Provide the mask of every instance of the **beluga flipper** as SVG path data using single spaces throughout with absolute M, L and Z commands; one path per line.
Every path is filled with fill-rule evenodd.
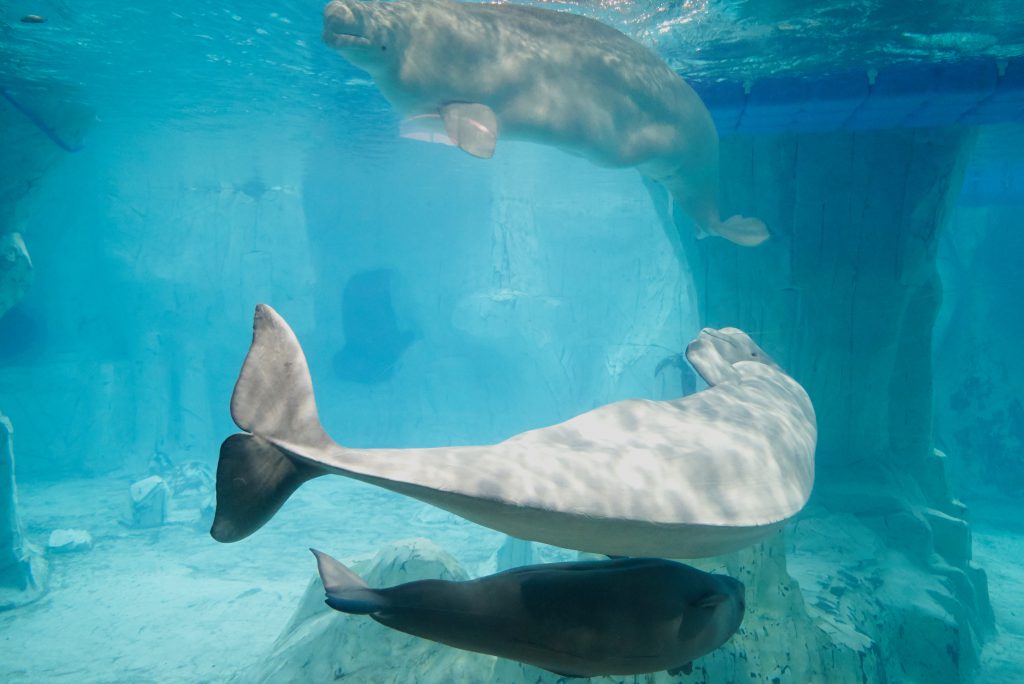
M 220 542 L 238 541 L 260 528 L 302 483 L 329 472 L 364 481 L 420 500 L 511 536 L 599 554 L 688 558 L 718 555 L 749 545 L 777 531 L 805 505 L 813 486 L 816 427 L 813 409 L 805 391 L 738 328 L 706 329 L 688 346 L 687 357 L 711 387 L 672 401 L 626 400 L 600 407 L 557 425 L 524 432 L 495 445 L 397 449 L 348 449 L 332 441 L 320 424 L 307 363 L 294 333 L 274 310 L 264 304 L 256 308 L 253 341 L 231 399 L 231 416 L 246 433 L 229 437 L 222 445 L 217 477 L 217 507 L 211 535 Z
M 448 134 L 454 144 L 473 156 L 486 159 L 493 157 L 498 135 L 498 123 L 495 113 L 488 106 L 477 103 L 452 103 L 441 107 L 441 116 Z
M 322 40 L 355 65 L 367 71 L 385 96 L 398 111 L 416 123 L 402 132 L 415 139 L 456 145 L 475 156 L 489 159 L 500 136 L 552 145 L 609 167 L 634 167 L 669 190 L 673 200 L 696 224 L 699 235 L 719 235 L 741 245 L 754 246 L 770 237 L 763 221 L 736 215 L 722 222 L 718 207 L 719 159 L 718 135 L 708 110 L 693 89 L 653 51 L 596 20 L 569 13 L 506 3 L 459 3 L 448 0 L 334 0 L 325 7 Z M 423 116 L 443 117 L 447 136 L 425 131 Z

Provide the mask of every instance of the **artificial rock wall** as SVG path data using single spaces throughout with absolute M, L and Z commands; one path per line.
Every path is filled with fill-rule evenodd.
M 266 134 L 261 148 L 225 144 L 222 132 L 185 132 L 171 128 L 134 127 L 123 123 L 98 126 L 82 151 L 69 157 L 38 184 L 32 209 L 25 219 L 33 253 L 34 286 L 12 315 L 24 340 L 17 350 L 0 341 L 0 380 L 9 414 L 18 426 L 21 476 L 48 477 L 102 473 L 123 468 L 142 475 L 156 450 L 173 460 L 214 460 L 220 439 L 231 430 L 226 401 L 250 337 L 253 306 L 267 300 L 280 306 L 309 287 L 308 252 L 303 232 L 300 157 L 278 139 Z M 297 325 L 309 320 L 297 306 L 288 311 Z
M 959 190 L 971 135 L 963 131 L 895 130 L 750 138 L 733 137 L 723 141 L 723 216 L 738 212 L 765 220 L 773 238 L 758 249 L 742 250 L 720 240 L 698 241 L 684 232 L 679 244 L 693 271 L 702 324 L 713 326 L 733 325 L 747 330 L 807 389 L 816 408 L 819 432 L 815 497 L 805 517 L 818 532 L 806 544 L 839 565 L 824 573 L 821 565 L 800 560 L 800 535 L 793 539 L 794 574 L 809 592 L 829 591 L 830 599 L 807 604 L 817 628 L 826 634 L 825 660 L 851 649 L 864 653 L 863 681 L 967 682 L 976 663 L 980 640 L 992 625 L 984 573 L 971 562 L 969 529 L 947 483 L 943 460 L 932 451 L 932 330 L 942 295 L 935 259 L 937 244 Z M 781 540 L 775 539 L 751 562 L 763 572 L 779 574 Z M 857 539 L 844 556 L 841 543 L 820 540 L 852 537 Z M 872 546 L 887 560 L 874 568 Z M 868 594 L 889 596 L 887 601 L 868 600 Z M 906 583 L 917 591 L 891 591 Z
M 0 232 L 0 318 L 4 315 L 24 297 L 31 283 L 32 269 L 32 262 L 22 236 L 19 232 Z
M 972 490 L 978 500 L 998 492 L 1014 500 L 1024 485 L 1024 398 L 1019 389 L 1024 386 L 1024 361 L 1017 350 L 1024 331 L 1024 319 L 1019 315 L 1020 303 L 1024 298 L 1024 283 L 1020 276 L 1020 260 L 1024 250 L 1024 232 L 1021 217 L 1024 204 L 1019 197 L 958 206 L 952 228 L 940 247 L 940 264 L 944 288 L 944 310 L 935 341 L 936 389 L 935 396 L 936 434 L 938 446 L 950 456 L 951 468 L 958 481 Z
M 0 325 L 8 313 L 23 300 L 32 285 L 33 265 L 23 233 L 33 187 L 64 154 L 35 124 L 5 98 L 0 100 Z M 13 442 L 13 425 L 8 417 L 0 412 L 0 610 L 17 607 L 38 599 L 46 589 L 47 565 L 41 553 L 26 540 L 19 514 Z M 10 344 L 11 331 L 8 325 L 0 328 L 0 348 Z M 4 405 L 13 404 L 11 388 L 0 385 Z
M 0 169 L 0 319 L 25 296 L 31 281 L 32 263 L 21 232 L 26 208 L 26 199 L 33 185 L 59 157 L 60 153 L 24 116 L 5 101 L 0 101 L 0 150 L 4 150 Z
M 40 551 L 26 540 L 19 514 L 13 443 L 13 427 L 11 421 L 0 412 L 0 610 L 18 607 L 40 598 L 46 590 L 47 564 Z
M 744 250 L 719 240 L 696 241 L 686 234 L 676 246 L 691 264 L 702 323 L 714 326 L 735 325 L 747 330 L 808 388 L 819 414 L 819 470 L 815 497 L 796 523 L 783 534 L 729 556 L 693 562 L 700 567 L 737 576 L 747 585 L 748 609 L 743 626 L 728 644 L 694 663 L 693 675 L 673 678 L 666 673 L 614 681 L 870 682 L 970 682 L 980 643 L 992 625 L 984 572 L 971 562 L 970 531 L 946 478 L 944 459 L 931 448 L 931 333 L 940 295 L 935 266 L 936 241 L 957 191 L 968 136 L 958 132 L 905 131 L 727 140 L 723 146 L 725 211 L 760 216 L 773 230 L 773 239 L 760 249 Z M 378 631 L 378 626 L 313 609 L 321 588 L 315 583 L 261 671 L 263 677 L 303 677 L 315 670 L 389 683 L 415 670 L 421 681 L 447 681 L 456 676 L 511 684 L 558 681 L 558 677 L 513 662 L 480 657 Z M 354 647 L 356 643 L 389 643 L 389 656 Z M 516 236 L 496 234 L 496 251 Z M 519 278 L 496 268 L 495 278 Z M 386 579 L 370 569 L 371 584 Z M 525 292 L 512 281 L 506 287 Z
M 22 234 L 27 221 L 30 197 L 39 180 L 68 153 L 50 136 L 63 136 L 76 141 L 92 120 L 92 113 L 87 108 L 64 98 L 61 87 L 44 88 L 37 85 L 30 90 L 15 93 L 4 89 L 0 104 L 0 318 L 24 297 L 31 283 L 32 262 Z M 63 138 L 58 137 L 61 143 L 66 144 Z

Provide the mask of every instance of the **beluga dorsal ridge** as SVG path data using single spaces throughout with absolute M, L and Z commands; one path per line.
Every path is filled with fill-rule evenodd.
M 699 236 L 716 234 L 747 247 L 759 244 L 770 236 L 761 220 L 736 216 L 721 222 L 718 207 L 719 155 L 717 132 L 708 110 L 694 90 L 653 51 L 599 21 L 569 13 L 511 4 L 458 3 L 447 0 L 398 0 L 394 2 L 334 0 L 325 7 L 323 41 L 371 75 L 384 96 L 407 118 L 402 127 L 404 137 L 456 145 L 473 156 L 490 158 L 500 137 L 531 141 L 558 147 L 608 167 L 637 167 L 641 173 L 665 186 L 676 204 L 696 223 Z
M 458 648 L 518 660 L 567 677 L 644 674 L 661 670 L 689 672 L 690 662 L 721 646 L 738 630 L 745 613 L 745 585 L 729 576 L 710 574 L 677 562 L 650 558 L 586 561 L 524 566 L 469 581 L 420 580 L 384 589 L 373 589 L 347 567 L 323 552 L 314 550 L 328 605 L 344 613 L 366 615 L 393 629 Z
M 524 432 L 494 445 L 395 449 L 348 449 L 334 442 L 320 425 L 308 365 L 294 333 L 274 310 L 262 304 L 256 310 L 253 341 L 231 398 L 231 417 L 245 433 L 233 435 L 222 444 L 217 475 L 217 505 L 211 535 L 220 542 L 238 541 L 260 528 L 304 481 L 329 473 L 343 475 L 410 496 L 511 536 L 578 550 L 611 555 L 692 558 L 722 554 L 752 544 L 777 531 L 806 504 L 814 482 L 815 415 L 807 393 L 738 328 L 704 329 L 687 348 L 687 359 L 711 387 L 672 401 L 624 400 L 598 408 L 556 425 Z

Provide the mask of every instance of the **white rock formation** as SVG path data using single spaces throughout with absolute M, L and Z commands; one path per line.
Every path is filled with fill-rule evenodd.
M 0 234 L 0 317 L 21 300 L 29 288 L 32 278 L 32 262 L 22 237 L 18 232 Z
M 154 475 L 133 483 L 129 490 L 129 504 L 127 521 L 131 526 L 140 528 L 155 527 L 163 524 L 167 521 L 170 495 L 170 489 L 163 478 Z
M 90 550 L 93 546 L 93 539 L 91 535 L 88 531 L 79 529 L 56 529 L 50 533 L 47 544 L 47 550 L 54 553 L 69 553 Z
M 336 680 L 348 677 L 363 684 L 404 684 L 415 672 L 415 681 L 421 684 L 449 684 L 453 682 L 485 682 L 496 658 L 457 650 L 392 630 L 364 616 L 342 614 L 324 605 L 324 590 L 319 578 L 314 575 L 292 618 L 273 646 L 266 660 L 239 674 L 233 681 L 239 684 L 281 684 Z M 465 580 L 467 576 L 455 559 L 427 539 L 415 539 L 395 543 L 385 547 L 369 562 L 356 563 L 352 568 L 372 586 L 391 586 L 420 579 Z
M 17 607 L 38 599 L 46 591 L 47 565 L 41 554 L 25 537 L 19 517 L 12 438 L 13 428 L 9 418 L 0 413 L 0 610 Z

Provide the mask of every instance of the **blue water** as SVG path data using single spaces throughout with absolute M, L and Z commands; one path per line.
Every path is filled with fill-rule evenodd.
M 47 592 L 30 605 L 0 612 L 0 682 L 260 682 L 253 673 L 288 623 L 315 568 L 305 548 L 316 544 L 342 558 L 368 556 L 397 539 L 425 536 L 452 553 L 469 573 L 492 571 L 503 536 L 396 495 L 327 477 L 304 488 L 263 531 L 233 546 L 209 539 L 209 483 L 221 441 L 235 430 L 227 405 L 251 336 L 252 308 L 269 302 L 290 322 L 306 351 L 324 425 L 349 447 L 416 447 L 491 443 L 625 398 L 672 399 L 693 387 L 692 373 L 671 361 L 704 325 L 742 325 L 778 359 L 800 358 L 802 380 L 827 389 L 829 371 L 857 407 L 906 385 L 925 406 L 894 403 L 892 423 L 931 424 L 929 444 L 945 452 L 949 509 L 929 498 L 926 467 L 912 472 L 897 428 L 886 453 L 843 453 L 835 401 L 821 400 L 818 497 L 785 537 L 790 571 L 819 630 L 868 637 L 875 671 L 816 673 L 811 681 L 1024 681 L 1022 642 L 1020 487 L 1024 482 L 1024 364 L 1020 359 L 1020 211 L 1024 203 L 1024 15 L 1015 2 L 782 2 L 533 2 L 601 19 L 654 49 L 705 97 L 722 138 L 727 203 L 777 207 L 776 236 L 760 253 L 717 243 L 681 262 L 666 240 L 667 207 L 633 169 L 605 169 L 547 146 L 499 142 L 499 155 L 486 163 L 451 148 L 398 138 L 398 114 L 367 76 L 320 43 L 320 2 L 141 4 L 15 0 L 0 9 L 0 235 L 19 233 L 32 259 L 31 284 L 15 301 L 0 262 L 0 411 L 13 423 L 21 524 L 29 541 L 42 549 L 55 529 L 89 530 L 91 551 L 49 553 Z M 918 342 L 924 375 L 894 369 L 881 387 L 859 384 L 834 350 L 867 360 L 905 333 L 896 325 L 874 333 L 869 309 L 900 298 L 923 278 L 898 255 L 899 279 L 866 266 L 857 278 L 874 299 L 827 298 L 825 280 L 804 279 L 800 299 L 752 313 L 743 295 L 775 281 L 774 263 L 799 240 L 785 231 L 831 201 L 850 207 L 845 216 L 872 216 L 871 207 L 902 206 L 892 231 L 934 214 L 924 250 L 942 280 Z M 128 486 L 152 474 L 181 479 L 187 463 L 199 474 L 195 490 L 180 483 L 165 525 L 131 526 Z M 749 665 L 741 680 L 714 673 L 656 681 L 791 681 L 802 665 L 745 640 L 726 656 Z M 973 530 L 973 560 L 952 555 L 924 511 L 936 509 Z M 910 156 L 883 156 L 872 136 L 912 130 L 930 138 Z M 850 218 L 842 253 L 899 250 Z M 417 660 L 362 670 L 345 681 L 416 681 Z M 909 169 L 899 184 L 871 185 L 865 153 Z M 915 171 L 956 158 L 962 166 L 927 193 Z M 861 170 L 857 187 L 813 186 L 843 165 Z M 907 516 L 879 514 L 908 473 Z M 903 582 L 926 587 L 892 613 L 871 607 L 899 594 Z M 896 614 L 921 638 L 906 647 L 882 625 Z M 834 311 L 864 320 L 864 338 L 829 324 Z M 962 609 L 965 592 L 992 597 L 994 627 L 977 603 Z M 945 638 L 962 650 L 936 675 L 924 665 L 948 651 Z M 825 246 L 803 266 L 841 271 Z M 750 615 L 775 616 L 781 604 L 761 593 Z M 948 135 L 962 136 L 956 155 L 933 155 Z M 569 552 L 537 547 L 537 560 L 564 560 Z M 863 478 L 869 488 L 854 495 L 839 486 Z M 721 563 L 757 568 L 762 561 L 746 556 Z M 735 277 L 709 274 L 735 262 Z M 794 160 L 817 159 L 817 175 Z

